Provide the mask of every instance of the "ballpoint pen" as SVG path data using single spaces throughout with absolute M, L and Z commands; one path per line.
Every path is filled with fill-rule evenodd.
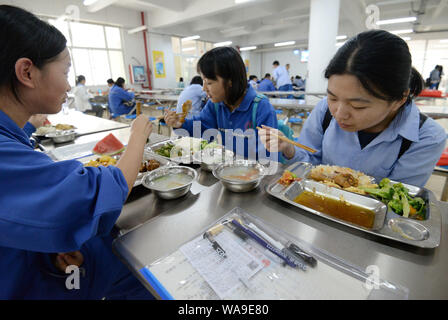
M 292 260 L 297 266 L 298 267 L 304 271 L 306 271 L 306 267 L 303 262 L 300 258 L 298 259 L 296 255 L 295 255 L 280 242 L 274 239 L 254 224 L 250 222 L 246 226 L 274 246 L 279 250 L 286 256 Z
M 234 219 L 230 222 L 241 230 L 258 243 L 266 249 L 276 255 L 284 261 L 285 263 L 294 268 L 296 268 L 298 265 L 283 252 L 277 248 L 273 245 L 267 242 L 263 239 L 258 236 L 257 234 L 241 225 L 239 222 Z

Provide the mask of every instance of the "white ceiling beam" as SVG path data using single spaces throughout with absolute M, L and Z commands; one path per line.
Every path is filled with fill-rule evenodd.
M 97 12 L 118 2 L 118 0 L 100 0 L 91 5 L 86 7 L 88 12 L 93 13 Z
M 164 9 L 176 12 L 183 12 L 185 8 L 185 5 L 183 0 L 133 0 L 134 4 L 140 6 L 147 7 Z
M 266 2 L 271 0 L 261 0 L 244 3 L 236 5 L 234 0 L 198 0 L 189 2 L 187 6 L 183 12 L 178 12 L 174 13 L 166 10 L 156 10 L 149 12 L 150 16 L 149 23 L 152 28 L 162 28 L 181 23 L 188 22 L 210 16 L 219 14 L 236 9 L 238 7 L 244 8 L 243 7 L 256 5 L 257 6 L 263 5 L 262 2 Z

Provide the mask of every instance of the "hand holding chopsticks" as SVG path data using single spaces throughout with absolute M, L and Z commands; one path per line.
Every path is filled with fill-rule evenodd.
M 276 133 L 279 132 L 273 128 L 268 127 L 263 125 L 263 128 L 257 127 L 258 131 L 259 130 L 267 131 L 267 135 L 265 134 L 260 134 L 261 141 L 265 144 L 266 148 L 270 151 L 276 151 L 278 150 L 269 150 L 272 149 L 276 149 L 274 144 L 271 143 L 272 139 L 268 138 L 268 135 L 274 136 L 280 140 L 303 149 L 311 153 L 313 153 L 317 152 L 317 151 L 311 148 L 301 144 L 289 139 L 286 137 Z M 283 148 L 280 147 L 278 151 L 278 152 L 283 152 L 286 150 L 279 150 Z

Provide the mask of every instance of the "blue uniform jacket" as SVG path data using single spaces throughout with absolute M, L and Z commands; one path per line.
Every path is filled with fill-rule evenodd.
M 109 107 L 114 115 L 120 115 L 127 114 L 131 111 L 132 107 L 131 107 L 124 105 L 124 102 L 129 101 L 133 99 L 135 95 L 133 92 L 128 92 L 122 88 L 118 86 L 114 85 L 110 90 L 108 100 L 109 98 Z
M 86 168 L 76 160 L 55 162 L 43 153 L 34 151 L 24 130 L 20 128 L 4 113 L 0 110 L 0 275 L 0 299 L 35 299 L 86 298 L 94 294 L 95 290 L 102 290 L 115 275 L 116 269 L 108 268 L 114 258 L 110 251 L 101 249 L 102 244 L 93 240 L 108 235 L 120 213 L 128 192 L 127 184 L 121 170 L 115 167 Z M 50 259 L 50 253 L 69 252 L 81 249 L 85 259 L 84 266 L 96 275 L 90 283 L 84 284 L 82 290 L 69 291 L 65 287 L 65 278 L 54 276 L 57 272 Z
M 265 92 L 272 91 L 276 91 L 276 89 L 271 80 L 267 79 L 263 79 L 258 86 L 258 91 Z
M 239 107 L 232 112 L 229 109 L 222 101 L 218 105 L 218 113 L 216 113 L 215 105 L 210 99 L 199 115 L 195 116 L 191 119 L 187 119 L 183 125 L 182 128 L 188 131 L 189 135 L 199 138 L 203 138 L 209 140 L 211 136 L 217 139 L 216 130 L 205 131 L 209 129 L 218 129 L 222 137 L 222 141 L 226 148 L 245 158 L 255 159 L 259 154 L 261 158 L 271 157 L 272 160 L 278 160 L 278 153 L 271 155 L 265 149 L 258 136 L 258 130 L 253 130 L 254 127 L 264 125 L 275 128 L 278 127 L 275 110 L 266 97 L 259 102 L 256 115 L 256 125 L 252 123 L 254 100 L 257 94 L 255 90 L 248 85 L 246 93 Z M 234 132 L 225 131 L 230 128 Z M 244 133 L 246 137 L 241 137 Z

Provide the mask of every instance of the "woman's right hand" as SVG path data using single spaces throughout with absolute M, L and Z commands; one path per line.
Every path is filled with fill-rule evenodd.
M 261 141 L 265 147 L 269 152 L 280 152 L 284 154 L 290 160 L 295 154 L 295 150 L 293 145 L 289 143 L 279 139 L 275 136 L 286 136 L 282 132 L 276 129 L 263 125 L 258 132 Z
M 140 138 L 146 142 L 148 138 L 152 131 L 152 124 L 149 120 L 148 122 L 148 117 L 142 114 L 141 114 L 134 120 L 131 126 L 131 134 L 136 136 Z
M 177 114 L 176 111 L 166 111 L 164 117 L 164 119 L 167 125 L 172 127 L 175 128 L 180 128 L 182 125 L 181 118 L 181 114 Z

